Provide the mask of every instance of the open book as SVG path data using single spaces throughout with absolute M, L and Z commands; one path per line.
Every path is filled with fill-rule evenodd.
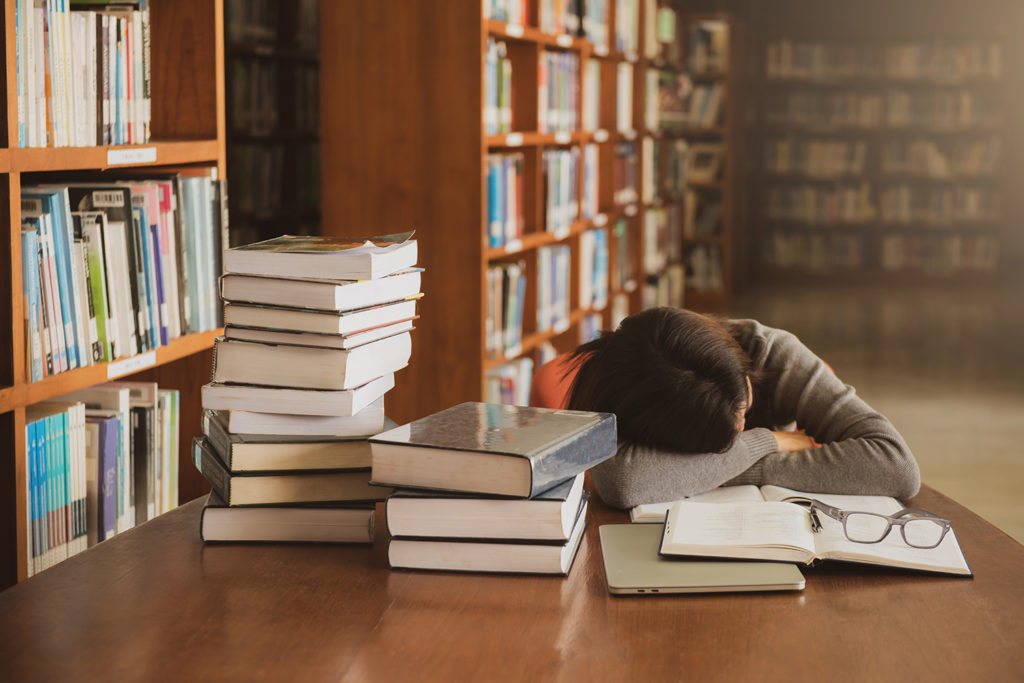
M 754 487 L 732 487 L 744 491 L 717 492 L 718 500 L 693 498 L 668 504 L 660 551 L 662 555 L 693 556 L 782 561 L 811 564 L 819 560 L 839 560 L 959 575 L 972 576 L 953 530 L 948 532 L 937 547 L 929 549 L 914 548 L 905 543 L 898 529 L 894 527 L 881 542 L 870 544 L 848 541 L 841 522 L 819 513 L 820 531 L 814 532 L 808 507 L 797 502 L 813 498 L 837 508 L 891 515 L 904 507 L 896 499 L 882 496 L 863 496 L 805 493 L 774 486 Z M 745 500 L 722 501 L 730 496 Z

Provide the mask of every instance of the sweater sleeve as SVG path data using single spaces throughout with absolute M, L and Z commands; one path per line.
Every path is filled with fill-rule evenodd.
M 773 414 L 780 423 L 793 421 L 823 446 L 796 452 L 773 452 L 760 459 L 729 484 L 772 484 L 809 492 L 879 495 L 907 498 L 916 494 L 920 486 L 920 476 L 917 464 L 905 441 L 892 424 L 860 398 L 852 387 L 839 380 L 827 365 L 790 333 L 759 326 L 763 334 L 763 367 L 776 373 L 777 383 L 774 395 Z
M 591 472 L 596 491 L 607 504 L 620 508 L 627 508 L 644 503 L 671 501 L 700 493 L 716 487 L 746 472 L 762 457 L 776 450 L 777 445 L 774 437 L 768 429 L 746 430 L 736 438 L 730 448 L 720 453 L 683 454 L 667 449 L 626 442 L 620 442 L 616 455 L 594 467 Z

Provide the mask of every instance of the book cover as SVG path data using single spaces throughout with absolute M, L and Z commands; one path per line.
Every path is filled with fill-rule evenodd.
M 616 452 L 616 423 L 614 414 L 468 402 L 454 406 L 371 438 L 374 481 L 387 485 L 477 492 L 518 497 L 531 497 L 611 457 Z M 437 467 L 423 466 L 420 462 L 435 463 Z

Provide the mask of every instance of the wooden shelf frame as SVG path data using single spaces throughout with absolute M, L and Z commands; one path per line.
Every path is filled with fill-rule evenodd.
M 161 0 L 150 3 L 152 72 L 153 140 L 145 144 L 72 148 L 18 148 L 15 2 L 4 3 L 3 30 L 6 66 L 3 84 L 6 97 L 3 138 L 0 147 L 0 275 L 14 296 L 0 303 L 0 345 L 4 362 L 0 372 L 0 496 L 0 589 L 26 578 L 29 540 L 27 536 L 26 409 L 34 404 L 56 398 L 73 391 L 123 377 L 152 380 L 181 392 L 180 494 L 182 503 L 209 489 L 198 473 L 190 466 L 189 435 L 199 431 L 201 411 L 199 388 L 209 375 L 212 343 L 219 330 L 185 336 L 144 355 L 76 369 L 32 382 L 27 381 L 23 323 L 20 196 L 22 185 L 58 179 L 61 172 L 137 170 L 172 170 L 200 166 L 216 167 L 218 177 L 225 178 L 223 0 Z

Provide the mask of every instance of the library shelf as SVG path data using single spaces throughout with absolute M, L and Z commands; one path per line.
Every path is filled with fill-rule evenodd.
M 535 27 L 491 19 L 485 19 L 485 29 L 489 35 L 506 40 L 534 43 L 549 48 L 571 49 L 578 51 L 594 49 L 592 44 L 587 40 L 565 34 L 557 35 L 544 32 Z
M 552 133 L 525 132 L 513 132 L 486 136 L 486 147 L 491 148 L 546 147 L 565 146 L 590 141 L 594 134 L 579 131 Z
M 150 3 L 152 139 L 144 144 L 83 147 L 18 148 L 17 72 L 15 2 L 4 3 L 3 25 L 5 53 L 4 93 L 6 116 L 3 120 L 5 146 L 0 147 L 0 173 L 6 176 L 0 196 L 0 279 L 18 295 L 0 303 L 3 329 L 0 353 L 9 360 L 0 367 L 0 521 L 0 590 L 28 577 L 29 536 L 27 504 L 26 411 L 36 403 L 57 398 L 67 393 L 118 378 L 144 379 L 181 392 L 180 410 L 179 491 L 182 503 L 210 490 L 191 465 L 188 436 L 200 430 L 201 407 L 199 386 L 208 378 L 213 341 L 219 330 L 187 335 L 155 350 L 140 355 L 76 369 L 30 383 L 26 371 L 25 326 L 23 321 L 20 188 L 40 182 L 60 182 L 65 171 L 80 179 L 83 171 L 105 172 L 123 170 L 138 175 L 212 167 L 219 178 L 227 177 L 224 144 L 225 120 L 223 18 L 223 0 L 175 0 Z

